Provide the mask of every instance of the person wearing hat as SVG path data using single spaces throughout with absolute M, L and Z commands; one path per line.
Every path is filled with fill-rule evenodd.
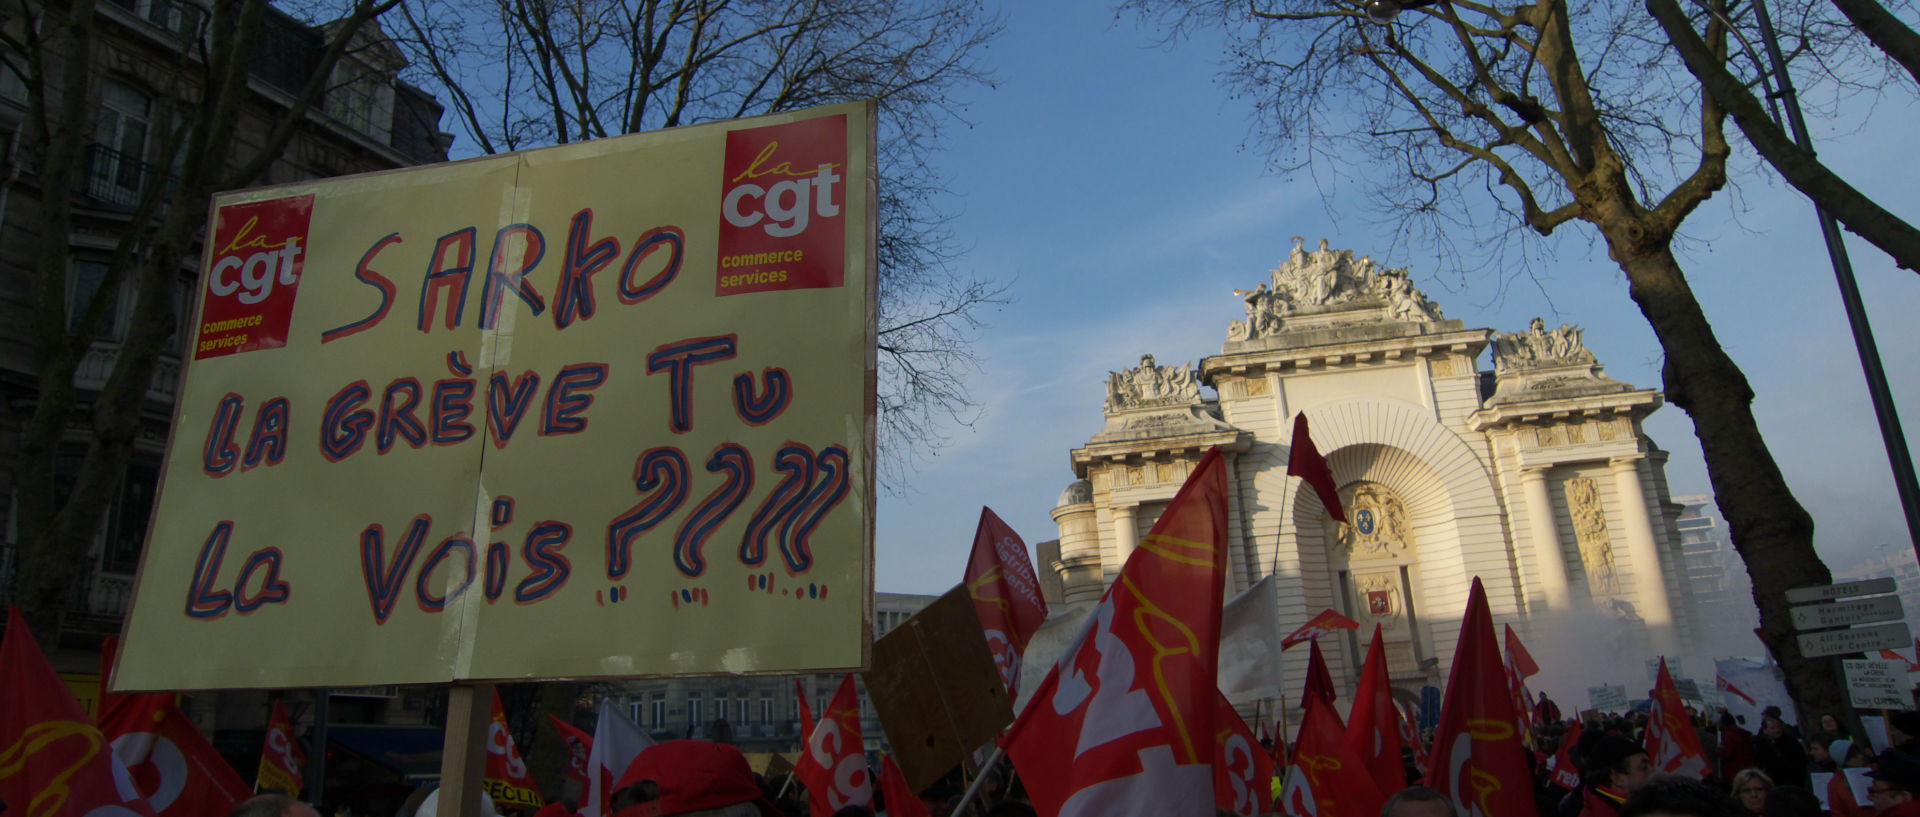
M 671 741 L 646 748 L 632 761 L 613 788 L 614 817 L 666 817 L 674 814 L 689 817 L 784 817 L 780 811 L 764 797 L 743 755 L 731 745 L 691 739 Z
M 1617 817 L 1623 803 L 1635 792 L 1646 785 L 1653 773 L 1653 767 L 1645 748 L 1617 735 L 1602 734 L 1586 748 L 1586 776 L 1580 817 Z
M 1869 799 L 1877 811 L 1878 817 L 1920 817 L 1920 800 L 1915 799 L 1920 793 L 1920 761 L 1896 748 L 1881 754 L 1877 760 L 1877 767 L 1867 774 L 1871 780 L 1868 790 Z

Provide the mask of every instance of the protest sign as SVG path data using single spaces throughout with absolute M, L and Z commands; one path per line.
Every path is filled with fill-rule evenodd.
M 1589 687 L 1588 692 L 1591 708 L 1599 711 L 1616 713 L 1625 711 L 1628 703 L 1625 687 L 1621 685 L 1601 685 Z
M 214 200 L 186 370 L 115 689 L 317 686 L 847 669 L 865 666 L 870 623 L 874 345 L 872 107 L 855 103 L 404 170 L 225 194 Z
M 896 760 L 912 790 L 918 791 L 936 782 L 981 746 L 991 742 L 1015 718 L 1001 675 L 965 586 L 954 588 L 879 639 L 874 645 L 872 668 L 866 677 L 867 693 L 885 729 Z

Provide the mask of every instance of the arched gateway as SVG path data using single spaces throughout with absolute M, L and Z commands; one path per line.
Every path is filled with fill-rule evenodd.
M 1696 633 L 1679 558 L 1678 507 L 1669 500 L 1663 467 L 1666 456 L 1642 431 L 1642 420 L 1662 404 L 1661 395 L 1607 378 L 1576 327 L 1547 328 L 1538 318 L 1521 333 L 1464 328 L 1412 286 L 1406 269 L 1388 269 L 1322 242 L 1316 251 L 1297 245 L 1268 281 L 1242 292 L 1246 318 L 1230 322 L 1222 352 L 1191 365 L 1161 365 L 1150 356 L 1108 378 L 1104 428 L 1071 456 L 1077 477 L 1053 512 L 1061 533 L 1058 571 L 1067 602 L 1096 599 L 1207 448 L 1218 444 L 1229 452 L 1232 594 L 1272 574 L 1284 633 L 1330 607 L 1363 623 L 1358 635 L 1323 644 L 1336 680 L 1350 685 L 1374 623 L 1381 624 L 1396 687 L 1443 683 L 1472 577 L 1484 580 L 1497 623 L 1512 623 L 1548 667 L 1553 688 L 1570 691 L 1605 682 L 1641 684 L 1641 656 L 1684 653 Z M 1334 523 L 1313 491 L 1286 474 L 1295 414 L 1306 414 L 1317 449 L 1327 456 L 1350 518 Z M 1306 662 L 1288 657 L 1284 690 L 1297 695 Z M 1476 361 L 1492 345 L 1494 371 L 1480 371 Z

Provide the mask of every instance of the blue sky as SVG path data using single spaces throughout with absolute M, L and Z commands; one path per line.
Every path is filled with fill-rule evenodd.
M 1658 388 L 1659 351 L 1617 268 L 1579 224 L 1570 225 L 1535 269 L 1539 284 L 1486 269 L 1463 277 L 1442 271 L 1428 246 L 1396 246 L 1357 188 L 1322 189 L 1311 179 L 1273 176 L 1260 149 L 1250 147 L 1250 106 L 1217 86 L 1219 44 L 1190 40 L 1170 46 L 1105 3 L 1002 3 L 1008 28 L 984 55 L 1000 82 L 964 95 L 969 126 L 954 127 L 942 165 L 961 212 L 955 229 L 970 249 L 959 267 L 1009 284 L 1012 303 L 985 316 L 971 388 L 981 410 L 972 428 L 950 427 L 948 444 L 878 503 L 877 590 L 937 594 L 958 583 L 981 505 L 991 506 L 1031 544 L 1058 536 L 1048 512 L 1072 477 L 1068 453 L 1099 429 L 1104 376 L 1152 352 L 1163 365 L 1218 354 L 1228 322 L 1244 312 L 1231 291 L 1263 281 L 1298 235 L 1411 269 L 1416 285 L 1467 326 L 1517 331 L 1534 315 L 1586 327 L 1586 342 L 1615 379 Z M 1746 176 L 1691 218 L 1681 260 L 1723 343 L 1754 383 L 1759 420 L 1798 497 L 1816 517 L 1818 547 L 1838 571 L 1864 556 L 1911 551 L 1833 279 L 1809 205 L 1800 195 L 1744 160 Z M 1920 218 L 1920 191 L 1910 138 L 1920 119 L 1908 90 L 1813 126 L 1822 158 L 1897 213 Z M 1909 436 L 1920 437 L 1920 327 L 1920 274 L 1899 270 L 1869 244 L 1853 239 L 1850 249 Z M 1648 422 L 1649 433 L 1673 455 L 1667 471 L 1674 494 L 1709 492 L 1698 446 L 1686 415 L 1669 405 Z

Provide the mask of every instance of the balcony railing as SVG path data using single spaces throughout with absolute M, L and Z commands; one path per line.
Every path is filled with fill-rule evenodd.
M 89 564 L 81 579 L 68 588 L 67 608 L 69 612 L 91 617 L 115 631 L 129 609 L 133 587 L 133 576 L 103 572 L 95 565 Z M 7 544 L 0 546 L 0 603 L 11 604 L 17 600 L 19 572 L 18 546 Z
M 86 196 L 95 207 L 116 212 L 133 213 L 144 195 L 155 185 L 164 185 L 162 211 L 177 186 L 177 178 L 164 172 L 164 168 L 142 161 L 138 157 L 101 144 L 93 144 L 87 150 Z
M 120 349 L 119 343 L 109 341 L 94 341 L 74 371 L 74 384 L 76 388 L 92 391 L 103 389 L 115 366 Z M 170 406 L 177 396 L 182 362 L 178 356 L 168 353 L 160 356 L 152 372 L 145 397 L 149 401 Z

